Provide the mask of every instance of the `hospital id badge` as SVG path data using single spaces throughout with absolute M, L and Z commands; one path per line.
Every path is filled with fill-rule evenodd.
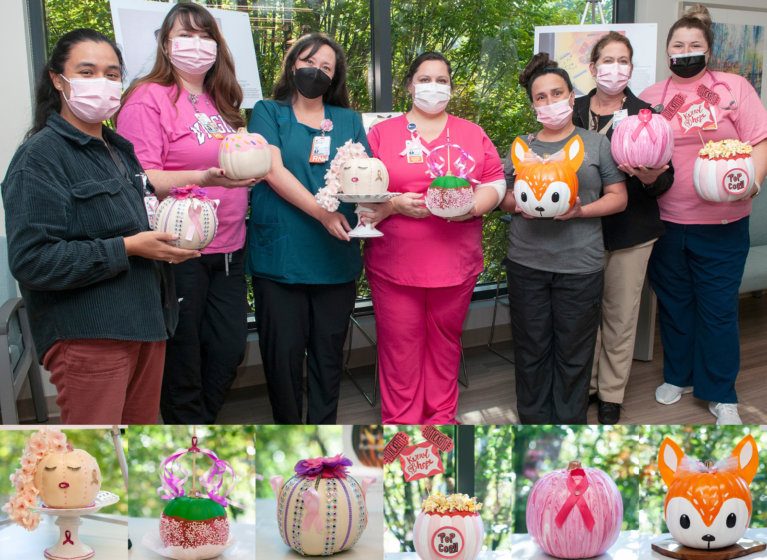
M 612 128 L 614 130 L 622 120 L 628 117 L 628 109 L 622 109 L 614 112 Z
M 330 136 L 316 136 L 313 141 L 312 148 L 309 160 L 310 163 L 324 163 L 328 161 L 330 153 Z
M 212 121 L 209 116 L 203 113 L 194 113 L 197 120 L 210 135 L 219 140 L 223 140 L 224 136 L 223 131 L 219 127 L 219 126 Z
M 407 154 L 407 163 L 412 164 L 419 164 L 424 162 L 423 154 L 423 150 L 420 142 L 415 142 L 411 140 L 406 140 Z

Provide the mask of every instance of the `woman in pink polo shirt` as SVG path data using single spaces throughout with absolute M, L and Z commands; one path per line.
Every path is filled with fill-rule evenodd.
M 734 385 L 740 366 L 738 323 L 738 293 L 749 249 L 749 220 L 751 200 L 718 203 L 703 200 L 694 189 L 693 170 L 702 142 L 732 139 L 751 143 L 756 182 L 761 184 L 767 172 L 767 113 L 754 88 L 741 76 L 711 71 L 706 68 L 714 38 L 711 19 L 705 7 L 698 5 L 687 11 L 668 31 L 667 54 L 671 77 L 644 90 L 639 97 L 654 106 L 664 105 L 662 115 L 668 118 L 674 132 L 675 146 L 672 159 L 675 175 L 673 187 L 657 200 L 667 233 L 656 242 L 648 266 L 649 279 L 657 295 L 664 356 L 664 383 L 656 391 L 656 400 L 663 404 L 672 404 L 680 400 L 682 394 L 692 392 L 694 397 L 709 401 L 709 409 L 717 418 L 717 424 L 741 424 Z M 712 107 L 716 128 L 700 130 L 693 128 L 686 132 L 680 123 L 689 109 L 708 89 L 721 98 Z
M 377 207 L 376 212 L 360 214 L 377 225 L 385 236 L 366 240 L 364 258 L 366 273 L 370 283 L 375 314 L 381 379 L 382 420 L 388 424 L 456 424 L 458 390 L 457 381 L 461 353 L 460 336 L 476 281 L 484 265 L 482 246 L 482 215 L 498 206 L 506 191 L 503 171 L 498 152 L 481 127 L 444 112 L 452 91 L 450 62 L 439 53 L 427 52 L 414 59 L 404 80 L 414 102 L 408 114 L 379 123 L 371 129 L 368 139 L 373 156 L 382 160 L 389 172 L 391 192 L 405 193 Z M 424 160 L 427 152 L 446 144 L 449 129 L 450 142 L 471 153 L 476 163 L 469 175 L 476 186 L 474 194 L 476 204 L 469 214 L 448 220 L 432 215 L 425 205 L 424 197 L 432 180 Z M 419 142 L 423 149 L 415 149 L 423 157 L 407 157 L 406 142 Z
M 180 304 L 179 326 L 167 345 L 161 400 L 161 413 L 165 424 L 214 424 L 244 356 L 247 333 L 247 300 L 244 264 L 245 220 L 248 203 L 248 188 L 256 179 L 230 180 L 218 166 L 218 154 L 221 138 L 245 125 L 239 111 L 243 95 L 236 79 L 232 57 L 213 17 L 205 8 L 193 3 L 183 3 L 175 6 L 169 11 L 159 31 L 155 66 L 149 74 L 133 83 L 123 95 L 123 106 L 117 120 L 117 131 L 134 144 L 136 153 L 159 199 L 166 197 L 172 187 L 193 184 L 205 187 L 209 198 L 221 200 L 217 211 L 219 226 L 215 240 L 204 250 L 201 258 L 173 265 L 177 296 Z

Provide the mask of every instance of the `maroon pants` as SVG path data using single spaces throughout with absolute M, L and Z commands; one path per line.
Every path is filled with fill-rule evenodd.
M 58 393 L 56 404 L 61 408 L 61 424 L 135 424 L 157 424 L 166 341 L 147 342 L 106 339 L 77 339 L 73 340 L 59 340 L 44 354 L 43 365 L 51 374 L 51 382 L 56 386 Z

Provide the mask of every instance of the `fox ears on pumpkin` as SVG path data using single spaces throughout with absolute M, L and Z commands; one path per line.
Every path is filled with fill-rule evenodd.
M 570 165 L 574 171 L 578 170 L 582 163 L 584 158 L 584 147 L 582 139 L 579 135 L 575 135 L 563 148 L 564 158 Z M 510 150 L 512 162 L 516 170 L 519 164 L 524 164 L 525 154 L 529 149 L 525 142 L 518 136 L 514 141 Z
M 759 461 L 757 447 L 753 436 L 748 435 L 736 446 L 731 455 L 738 459 L 738 474 L 750 484 L 756 473 Z M 667 486 L 670 486 L 674 479 L 674 475 L 685 455 L 681 448 L 672 440 L 667 437 L 662 443 L 659 450 L 658 460 L 659 470 L 662 478 Z

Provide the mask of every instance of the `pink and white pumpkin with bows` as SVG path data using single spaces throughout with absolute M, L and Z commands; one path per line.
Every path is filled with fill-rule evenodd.
M 526 515 L 527 528 L 535 544 L 548 554 L 560 558 L 590 558 L 606 552 L 618 539 L 623 521 L 623 506 L 621 494 L 611 477 L 607 473 L 595 468 L 582 468 L 580 462 L 572 461 L 567 469 L 561 469 L 548 473 L 536 481 L 528 497 Z
M 626 164 L 636 168 L 642 165 L 649 168 L 660 168 L 667 164 L 671 159 L 674 147 L 674 137 L 671 127 L 666 119 L 657 114 L 653 114 L 649 109 L 641 109 L 638 115 L 626 117 L 619 123 L 613 132 L 611 140 L 611 151 L 614 159 L 620 165 Z
M 740 142 L 736 140 L 725 140 L 718 142 L 709 141 L 699 153 L 694 165 L 693 178 L 694 185 L 698 195 L 706 201 L 717 202 L 734 202 L 750 197 L 754 192 L 756 186 L 753 160 L 750 154 L 752 148 L 749 144 Z
M 456 511 L 445 513 L 421 511 L 416 520 L 413 533 L 413 541 L 417 553 L 422 560 L 438 560 L 442 559 L 457 560 L 472 560 L 476 559 L 481 549 L 484 536 L 484 528 L 482 520 L 478 512 Z
M 376 478 L 366 477 L 359 483 L 347 473 L 347 467 L 352 466 L 352 461 L 340 454 L 334 457 L 323 457 L 301 460 L 295 466 L 295 475 L 285 482 L 282 476 L 270 477 L 270 483 L 278 501 L 277 513 L 279 533 L 286 545 L 304 556 L 325 556 L 352 548 L 359 540 L 367 525 L 366 491 Z
M 172 187 L 169 196 L 159 203 L 154 213 L 154 231 L 177 234 L 178 238 L 167 242 L 176 247 L 185 249 L 202 250 L 212 242 L 217 232 L 218 220 L 216 212 L 220 201 L 208 199 L 206 190 L 195 185 L 188 185 L 180 188 Z

